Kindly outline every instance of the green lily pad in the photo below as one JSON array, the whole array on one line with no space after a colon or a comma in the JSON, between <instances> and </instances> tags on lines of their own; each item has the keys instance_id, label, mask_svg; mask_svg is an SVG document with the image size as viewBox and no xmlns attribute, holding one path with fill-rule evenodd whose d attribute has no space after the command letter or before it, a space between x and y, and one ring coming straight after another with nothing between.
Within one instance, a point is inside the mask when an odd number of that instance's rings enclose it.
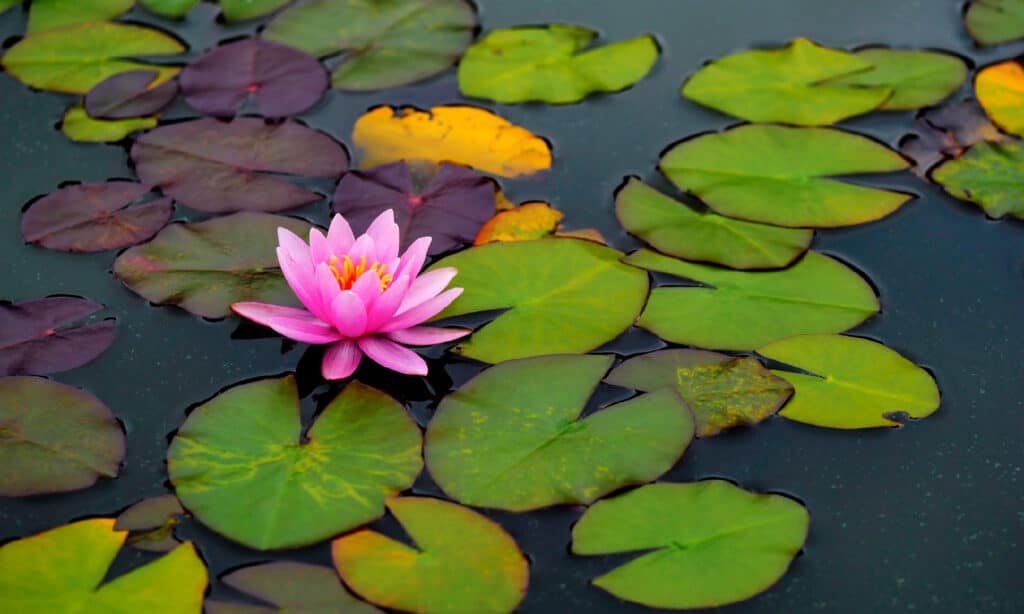
<instances>
[{"instance_id":1,"label":"green lily pad","mask_svg":"<svg viewBox=\"0 0 1024 614\"><path fill-rule=\"evenodd\" d=\"M685 82L682 89L683 96L701 104L752 122L778 122L806 126L828 125L849 117L869 112L881 106L893 93L888 87L866 87L836 83L831 80L873 69L871 62L852 53L821 47L806 39L798 38L782 49L744 51L722 58L703 67Z\"/></svg>"},{"instance_id":2,"label":"green lily pad","mask_svg":"<svg viewBox=\"0 0 1024 614\"><path fill-rule=\"evenodd\" d=\"M983 45L994 45L1013 41L1024 38L1024 0L972 0L968 6L964 16L965 25L974 40Z\"/></svg>"},{"instance_id":3,"label":"green lily pad","mask_svg":"<svg viewBox=\"0 0 1024 614\"><path fill-rule=\"evenodd\" d=\"M301 614L381 614L380 610L355 598L342 585L335 570L324 566L288 561L278 561L269 563L254 565L235 570L221 578L224 583L242 593L249 595L274 606L273 608L237 603L209 600L204 605L204 614L269 614L273 612Z\"/></svg>"},{"instance_id":4,"label":"green lily pad","mask_svg":"<svg viewBox=\"0 0 1024 614\"><path fill-rule=\"evenodd\" d=\"M710 262L736 269L774 269L788 266L808 249L815 232L811 229L787 228L732 219L710 212L701 213L661 193L635 178L630 178L616 194L615 207L616 215L626 230L663 253L688 260Z\"/></svg>"},{"instance_id":5,"label":"green lily pad","mask_svg":"<svg viewBox=\"0 0 1024 614\"><path fill-rule=\"evenodd\" d=\"M668 349L631 358L614 369L604 380L608 383L647 392L669 387L676 389L694 414L696 421L697 437L708 437L737 426L755 424L775 414L793 394L793 387L785 380L769 372L757 359L749 357L735 357L708 351L687 349Z\"/></svg>"},{"instance_id":6,"label":"green lily pad","mask_svg":"<svg viewBox=\"0 0 1024 614\"><path fill-rule=\"evenodd\" d=\"M291 0L218 0L226 21L232 22L258 18L267 15L288 4ZM200 0L140 0L140 4L153 13L166 17L175 18L184 17Z\"/></svg>"},{"instance_id":7,"label":"green lily pad","mask_svg":"<svg viewBox=\"0 0 1024 614\"><path fill-rule=\"evenodd\" d=\"M443 259L431 268L454 267L459 271L452 285L465 288L462 295L437 317L441 318L491 310L508 309L453 350L467 357L490 363L546 354L587 352L618 336L628 328L642 309L648 288L647 275L621 263L621 252L584 240L559 238L530 241L494 243L468 249Z\"/></svg>"},{"instance_id":8,"label":"green lily pad","mask_svg":"<svg viewBox=\"0 0 1024 614\"><path fill-rule=\"evenodd\" d=\"M123 429L108 408L95 397L79 389L39 377L12 376L0 378L0 464L4 469L0 476L0 496L21 496L77 490L91 486L99 477L116 478L125 453L125 441Z\"/></svg>"},{"instance_id":9,"label":"green lily pad","mask_svg":"<svg viewBox=\"0 0 1024 614\"><path fill-rule=\"evenodd\" d=\"M829 83L853 86L890 88L893 94L880 106L881 110L909 110L937 104L958 90L967 76L968 68L964 61L954 55L939 52L880 48L868 48L855 52L857 56L873 64L871 69L842 77Z\"/></svg>"},{"instance_id":10,"label":"green lily pad","mask_svg":"<svg viewBox=\"0 0 1024 614\"><path fill-rule=\"evenodd\" d=\"M676 186L697 196L716 212L731 217L790 227L832 227L863 223L879 219L893 212L912 197L907 194L856 185L830 178L836 175L891 172L908 168L908 162L897 153L863 136L828 128L801 128L767 125L743 125L720 133L704 134L677 144L662 156L659 167Z\"/></svg>"},{"instance_id":11,"label":"green lily pad","mask_svg":"<svg viewBox=\"0 0 1024 614\"><path fill-rule=\"evenodd\" d=\"M978 204L988 216L998 219L1007 216L1024 220L1024 142L1016 141L993 143L982 141L972 146L963 156L946 161L932 171L931 178L944 187L945 191L956 198Z\"/></svg>"},{"instance_id":12,"label":"green lily pad","mask_svg":"<svg viewBox=\"0 0 1024 614\"><path fill-rule=\"evenodd\" d=\"M11 75L28 85L39 89L68 93L85 94L96 85L112 75L132 70L152 70L160 73L154 84L162 83L181 70L172 66L159 66L121 58L175 54L185 51L185 47L176 39L159 31L139 26L109 22L85 22L53 30L48 30L29 35L9 49L0 62Z\"/></svg>"},{"instance_id":13,"label":"green lily pad","mask_svg":"<svg viewBox=\"0 0 1024 614\"><path fill-rule=\"evenodd\" d=\"M158 116L110 120L92 118L81 105L76 105L68 110L62 121L62 130L69 139L78 142L114 142L122 140L134 132L151 129L158 124Z\"/></svg>"},{"instance_id":14,"label":"green lily pad","mask_svg":"<svg viewBox=\"0 0 1024 614\"><path fill-rule=\"evenodd\" d=\"M560 355L505 362L482 373L443 400L430 423L426 436L425 457L429 472L448 495L465 504L516 511L524 511L557 504L589 504L608 493L628 485L652 481L676 464L694 436L694 416L672 387L630 399L581 418L585 404L613 362L613 356L587 355Z\"/></svg>"},{"instance_id":15,"label":"green lily pad","mask_svg":"<svg viewBox=\"0 0 1024 614\"><path fill-rule=\"evenodd\" d=\"M109 568L128 535L126 531L113 530L114 518L94 518L79 521L0 546L0 611L21 614L49 614L60 612L123 614L142 612L149 614L177 614L200 611L207 582L206 569L191 543L184 543L165 556L104 583Z\"/></svg>"},{"instance_id":16,"label":"green lily pad","mask_svg":"<svg viewBox=\"0 0 1024 614\"><path fill-rule=\"evenodd\" d=\"M804 544L809 526L809 514L801 504L782 496L754 494L719 479L687 484L662 483L645 486L615 498L598 502L587 511L573 528L572 553L582 555L599 555L639 552L636 558L595 579L594 584L619 598L657 608L686 609L715 607L748 599L766 590L782 577Z\"/></svg>"},{"instance_id":17,"label":"green lily pad","mask_svg":"<svg viewBox=\"0 0 1024 614\"><path fill-rule=\"evenodd\" d=\"M231 315L230 305L235 302L256 301L282 305L299 305L280 270L276 253L278 227L283 227L301 236L308 234L310 225L302 220L269 214L243 212L196 223L178 223L167 226L149 242L128 249L116 259L113 269L115 275L129 288L151 302L176 305L198 315L209 318L222 318Z\"/></svg>"},{"instance_id":18,"label":"green lily pad","mask_svg":"<svg viewBox=\"0 0 1024 614\"><path fill-rule=\"evenodd\" d=\"M350 383L319 415L311 428L303 436L295 378L291 375L234 386L193 410L172 441L167 456L169 476L183 505L208 527L238 542L260 550L285 548L313 543L372 521L384 513L384 498L409 487L422 468L420 431L401 405L386 394L356 382Z\"/></svg>"},{"instance_id":19,"label":"green lily pad","mask_svg":"<svg viewBox=\"0 0 1024 614\"><path fill-rule=\"evenodd\" d=\"M467 0L377 0L373 2L362 0L317 0L297 4L276 17L262 33L263 38L294 47L319 58L345 52L344 58L332 72L332 86L344 90L373 90L399 86L429 78L449 68L463 53L473 38L477 22L475 10Z\"/></svg>"},{"instance_id":20,"label":"green lily pad","mask_svg":"<svg viewBox=\"0 0 1024 614\"><path fill-rule=\"evenodd\" d=\"M885 416L890 413L905 412L912 418L923 418L935 412L940 405L940 394L935 382L929 373L880 343L865 339L838 335L805 335L777 341L759 348L757 352L763 356L801 369L807 374L777 370L772 372L792 383L796 391L793 399L779 414L788 419L824 427L847 429L900 426L899 422Z\"/></svg>"},{"instance_id":21,"label":"green lily pad","mask_svg":"<svg viewBox=\"0 0 1024 614\"><path fill-rule=\"evenodd\" d=\"M416 545L410 546L375 532L365 529L335 540L332 545L335 566L347 585L368 601L388 608L424 614L505 614L513 611L525 595L530 567L512 537L496 523L477 513L452 503L424 497L389 498L386 505Z\"/></svg>"},{"instance_id":22,"label":"green lily pad","mask_svg":"<svg viewBox=\"0 0 1024 614\"><path fill-rule=\"evenodd\" d=\"M625 260L629 264L691 280L700 285L681 287L660 287L653 290L638 324L670 342L711 349L752 350L772 341L798 334L842 332L859 324L879 311L880 307L873 289L859 274L836 260L812 251L790 268L777 271L755 272L732 271L678 260L647 250L639 250Z\"/></svg>"},{"instance_id":23,"label":"green lily pad","mask_svg":"<svg viewBox=\"0 0 1024 614\"><path fill-rule=\"evenodd\" d=\"M23 5L23 0L0 0L0 14L6 11L15 6Z\"/></svg>"},{"instance_id":24,"label":"green lily pad","mask_svg":"<svg viewBox=\"0 0 1024 614\"><path fill-rule=\"evenodd\" d=\"M643 36L583 51L597 35L596 31L576 26L555 24L544 27L522 27L494 30L471 46L459 64L458 76L461 93L465 96L486 99L504 103L539 101L554 103L578 102L591 93L619 91L631 86L647 75L657 60L659 53L658 47L652 36Z\"/></svg>"},{"instance_id":25,"label":"green lily pad","mask_svg":"<svg viewBox=\"0 0 1024 614\"><path fill-rule=\"evenodd\" d=\"M51 30L85 22L109 21L130 10L134 4L134 0L32 0L30 7L27 29L27 33L31 34L46 30Z\"/></svg>"}]
</instances>

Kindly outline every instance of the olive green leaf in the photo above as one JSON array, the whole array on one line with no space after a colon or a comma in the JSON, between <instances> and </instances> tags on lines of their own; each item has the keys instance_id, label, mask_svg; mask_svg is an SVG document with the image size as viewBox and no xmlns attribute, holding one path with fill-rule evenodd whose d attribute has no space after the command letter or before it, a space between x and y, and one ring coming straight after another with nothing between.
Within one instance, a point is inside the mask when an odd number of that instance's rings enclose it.
<instances>
[{"instance_id":1,"label":"olive green leaf","mask_svg":"<svg viewBox=\"0 0 1024 614\"><path fill-rule=\"evenodd\" d=\"M4 13L11 8L23 4L23 0L0 0L0 14Z\"/></svg>"},{"instance_id":2,"label":"olive green leaf","mask_svg":"<svg viewBox=\"0 0 1024 614\"><path fill-rule=\"evenodd\" d=\"M204 604L204 614L270 614L274 612L281 614L381 614L380 610L355 598L343 586L334 569L318 565L288 561L276 561L237 569L222 577L221 581L240 592L254 597L275 607L271 608L246 604L209 600Z\"/></svg>"},{"instance_id":3,"label":"olive green leaf","mask_svg":"<svg viewBox=\"0 0 1024 614\"><path fill-rule=\"evenodd\" d=\"M65 135L70 139L77 142L114 142L122 140L134 132L151 129L158 124L158 116L110 120L92 118L81 105L76 105L68 110L63 119L61 128Z\"/></svg>"},{"instance_id":4,"label":"olive green leaf","mask_svg":"<svg viewBox=\"0 0 1024 614\"><path fill-rule=\"evenodd\" d=\"M682 287L660 287L653 290L638 324L670 342L714 349L751 350L772 341L797 334L842 332L857 325L878 312L880 307L873 289L859 274L836 260L812 251L790 268L776 271L754 272L733 271L674 259L648 250L639 250L625 259L628 264L692 280L695 285Z\"/></svg>"},{"instance_id":5,"label":"olive green leaf","mask_svg":"<svg viewBox=\"0 0 1024 614\"><path fill-rule=\"evenodd\" d=\"M184 516L185 512L175 495L166 494L141 500L121 512L116 519L114 529L133 532L127 539L127 544L139 550L155 552L169 552L181 543L176 537L174 532L179 516Z\"/></svg>"},{"instance_id":6,"label":"olive green leaf","mask_svg":"<svg viewBox=\"0 0 1024 614\"><path fill-rule=\"evenodd\" d=\"M976 42L985 45L994 45L1013 41L1024 37L1024 0L972 0L963 16L967 29Z\"/></svg>"},{"instance_id":7,"label":"olive green leaf","mask_svg":"<svg viewBox=\"0 0 1024 614\"><path fill-rule=\"evenodd\" d=\"M232 22L258 18L267 15L288 4L291 0L218 0L225 20ZM140 4L150 11L159 15L172 18L180 18L185 16L200 0L140 0Z\"/></svg>"},{"instance_id":8,"label":"olive green leaf","mask_svg":"<svg viewBox=\"0 0 1024 614\"><path fill-rule=\"evenodd\" d=\"M134 0L32 0L30 8L27 30L27 34L60 28L85 22L99 22L111 20L130 10L134 4Z\"/></svg>"},{"instance_id":9,"label":"olive green leaf","mask_svg":"<svg viewBox=\"0 0 1024 614\"><path fill-rule=\"evenodd\" d=\"M590 508L573 528L572 553L582 555L637 553L636 558L595 579L594 584L619 598L657 608L679 609L710 608L745 600L767 589L784 574L806 539L810 515L799 503L782 496L750 493L724 481L710 480L686 484L659 483L642 487L620 496L598 502Z\"/></svg>"},{"instance_id":10,"label":"olive green leaf","mask_svg":"<svg viewBox=\"0 0 1024 614\"><path fill-rule=\"evenodd\" d=\"M883 110L909 110L937 104L955 92L963 83L967 75L968 68L964 61L951 54L929 51L876 48L868 48L855 52L857 56L871 63L871 69L836 79L829 83L834 84L867 87L883 87L892 89L892 95L879 107Z\"/></svg>"},{"instance_id":11,"label":"olive green leaf","mask_svg":"<svg viewBox=\"0 0 1024 614\"><path fill-rule=\"evenodd\" d=\"M777 370L772 372L793 384L796 391L793 399L779 414L788 419L824 427L847 429L900 426L899 422L885 416L890 413L905 412L912 418L924 418L939 408L940 394L935 382L928 372L881 344L867 339L837 335L803 335L777 341L759 348L757 352L763 356L795 367L807 373L799 373Z\"/></svg>"},{"instance_id":12,"label":"olive green leaf","mask_svg":"<svg viewBox=\"0 0 1024 614\"><path fill-rule=\"evenodd\" d=\"M947 192L957 198L977 204L992 218L1008 216L1024 220L1024 142L1016 141L1001 143L991 143L983 141L974 145L961 157L946 161L932 171L931 178L944 187Z\"/></svg>"}]
</instances>

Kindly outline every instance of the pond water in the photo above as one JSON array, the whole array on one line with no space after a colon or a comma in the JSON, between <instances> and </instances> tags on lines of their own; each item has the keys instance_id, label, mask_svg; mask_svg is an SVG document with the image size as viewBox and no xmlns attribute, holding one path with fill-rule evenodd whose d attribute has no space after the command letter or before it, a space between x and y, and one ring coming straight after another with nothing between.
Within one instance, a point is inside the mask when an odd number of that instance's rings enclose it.
<instances>
[{"instance_id":1,"label":"pond water","mask_svg":"<svg viewBox=\"0 0 1024 614\"><path fill-rule=\"evenodd\" d=\"M727 609L731 612L1015 612L1024 598L1022 569L1024 384L1019 371L1024 361L1024 223L988 221L976 207L945 196L940 189L903 172L873 183L919 196L888 219L858 227L818 232L813 246L863 270L880 292L883 312L852 332L879 340L935 373L943 394L942 408L933 416L900 429L842 432L777 419L694 443L682 461L662 479L683 482L719 475L751 490L784 492L804 502L813 516L809 541L787 575L766 594ZM127 427L128 452L121 477L69 494L0 501L0 542L38 532L84 516L111 515L142 498L169 492L164 461L168 440L191 406L240 381L299 369L316 385L316 359L274 337L256 338L235 319L208 322L174 308L149 306L110 274L114 254L74 255L25 246L18 231L22 205L66 182L132 177L124 147L72 144L56 129L69 98L32 91L6 75L0 75L0 127L5 154L0 159L0 261L3 267L1 298L15 301L54 294L81 295L103 303L118 322L118 339L100 359L56 379L89 390L105 401ZM638 246L614 220L612 193L628 174L659 183L655 168L660 151L683 137L732 125L737 121L681 99L680 82L706 61L744 48L780 45L800 35L832 47L851 48L869 43L953 51L980 66L1024 52L1021 44L978 50L965 34L956 2L913 0L776 0L768 3L745 0L526 0L517 2L477 1L484 29L561 21L594 27L609 41L652 32L664 51L652 74L628 91L567 106L478 104L548 138L554 146L555 168L541 179L503 182L512 201L545 199L564 212L568 228L596 227L619 250ZM569 557L569 532L583 508L560 507L522 515L486 512L509 530L532 561L530 587L520 612L644 612L587 585L590 579L617 564L618 557ZM355 119L375 104L428 106L463 101L451 71L424 84L365 94L331 92L300 119L348 143ZM368 368L360 375L408 403L422 424L442 395L480 370L465 360L432 361L428 385ZM197 543L213 577L245 563L285 559L330 563L329 545L269 554L241 548L191 520L178 534ZM219 40L249 33L256 27L215 25L212 5L203 5L175 32L190 45L192 59ZM914 112L872 114L839 125L894 145L912 128ZM661 347L661 341L633 330L604 348L624 355ZM0 39L23 33L25 16L16 9L0 17ZM118 574L152 556L125 551L111 573ZM339 388L323 385L303 401L307 413ZM292 212L322 224L328 216L323 202ZM439 494L429 477L421 476L414 493ZM163 27L167 23L137 10L130 19ZM392 535L402 534L392 519L371 526ZM179 101L165 117L185 117L193 113ZM214 579L211 595L239 598ZM176 219L202 219L179 207Z\"/></svg>"}]
</instances>

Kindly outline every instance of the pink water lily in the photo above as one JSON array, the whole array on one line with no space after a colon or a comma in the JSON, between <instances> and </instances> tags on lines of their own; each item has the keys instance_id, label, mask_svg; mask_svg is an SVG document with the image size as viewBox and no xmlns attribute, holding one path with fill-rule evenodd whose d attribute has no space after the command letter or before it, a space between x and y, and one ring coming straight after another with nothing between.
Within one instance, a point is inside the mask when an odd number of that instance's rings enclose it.
<instances>
[{"instance_id":1,"label":"pink water lily","mask_svg":"<svg viewBox=\"0 0 1024 614\"><path fill-rule=\"evenodd\" d=\"M314 344L329 344L322 362L322 375L328 379L343 379L355 371L364 354L384 367L404 374L427 375L427 366L423 358L403 345L423 346L450 341L467 335L470 331L465 329L428 327L421 324L441 311L461 294L462 288L445 289L457 272L454 268L443 268L420 274L431 240L429 236L418 239L399 257L399 229L389 209L377 217L364 234L356 238L342 215L334 216L326 237L317 229L311 229L308 244L287 229L279 228L277 255L286 280L305 309L254 302L240 302L232 305L233 312L297 341Z\"/></svg>"}]
</instances>

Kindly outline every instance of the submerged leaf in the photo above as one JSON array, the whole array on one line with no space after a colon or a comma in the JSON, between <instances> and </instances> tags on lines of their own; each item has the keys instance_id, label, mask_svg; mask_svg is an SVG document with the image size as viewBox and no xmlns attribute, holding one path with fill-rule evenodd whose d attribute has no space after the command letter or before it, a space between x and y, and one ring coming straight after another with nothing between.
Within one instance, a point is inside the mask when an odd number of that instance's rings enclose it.
<instances>
[{"instance_id":1,"label":"submerged leaf","mask_svg":"<svg viewBox=\"0 0 1024 614\"><path fill-rule=\"evenodd\" d=\"M103 306L85 299L67 296L57 296L15 303L0 303L0 375L27 374L47 374L70 370L91 362L112 344L115 332L115 323L113 319L77 326L71 324L101 310Z\"/></svg>"},{"instance_id":2,"label":"submerged leaf","mask_svg":"<svg viewBox=\"0 0 1024 614\"><path fill-rule=\"evenodd\" d=\"M97 119L124 119L141 117L159 112L173 101L178 92L177 82L173 80L154 85L159 76L159 72L146 70L119 73L106 79L90 89L85 98L84 105L90 117Z\"/></svg>"},{"instance_id":3,"label":"submerged leaf","mask_svg":"<svg viewBox=\"0 0 1024 614\"><path fill-rule=\"evenodd\" d=\"M902 140L900 150L902 154L914 160L915 164L913 173L926 180L928 171L938 163L946 159L958 157L970 146L981 141L999 142L1011 139L992 124L975 101L962 101L930 110L917 120L914 131L910 137Z\"/></svg>"},{"instance_id":4,"label":"submerged leaf","mask_svg":"<svg viewBox=\"0 0 1024 614\"><path fill-rule=\"evenodd\" d=\"M177 498L173 495L167 494L144 499L124 510L117 518L114 526L115 530L131 531L136 533L129 536L127 543L137 549L154 552L169 552L181 543L174 534L174 528L177 524L177 517L186 514Z\"/></svg>"},{"instance_id":5,"label":"submerged leaf","mask_svg":"<svg viewBox=\"0 0 1024 614\"><path fill-rule=\"evenodd\" d=\"M954 55L932 51L910 50L883 48L866 48L855 52L857 56L869 62L873 68L834 80L829 83L854 86L890 88L893 94L881 106L881 110L902 110L915 109L939 103L959 89L967 75L968 68L964 61Z\"/></svg>"},{"instance_id":6,"label":"submerged leaf","mask_svg":"<svg viewBox=\"0 0 1024 614\"><path fill-rule=\"evenodd\" d=\"M32 0L30 7L27 29L28 34L61 28L85 22L101 22L111 20L130 10L134 4L134 0Z\"/></svg>"},{"instance_id":7,"label":"submerged leaf","mask_svg":"<svg viewBox=\"0 0 1024 614\"><path fill-rule=\"evenodd\" d=\"M73 141L80 142L115 142L120 141L135 132L154 128L158 122L157 116L111 120L91 118L83 106L76 106L69 109L63 118L61 128L64 134Z\"/></svg>"},{"instance_id":8,"label":"submerged leaf","mask_svg":"<svg viewBox=\"0 0 1024 614\"><path fill-rule=\"evenodd\" d=\"M275 606L275 612L302 614L380 614L380 610L353 597L343 586L334 569L322 566L289 561L276 561L237 569L221 578L224 583L238 591ZM204 613L209 614L259 614L269 610L263 607L208 600L204 605Z\"/></svg>"},{"instance_id":9,"label":"submerged leaf","mask_svg":"<svg viewBox=\"0 0 1024 614\"><path fill-rule=\"evenodd\" d=\"M1018 141L991 143L983 141L973 145L962 157L946 161L931 172L932 179L944 187L946 192L957 198L978 204L988 216L997 219L1008 215L1020 219L1024 219L1024 142Z\"/></svg>"},{"instance_id":10,"label":"submerged leaf","mask_svg":"<svg viewBox=\"0 0 1024 614\"><path fill-rule=\"evenodd\" d=\"M1012 60L985 67L978 73L975 79L976 94L979 102L993 122L1006 131L1019 136L1024 136L1024 65L1018 60Z\"/></svg>"},{"instance_id":11,"label":"submerged leaf","mask_svg":"<svg viewBox=\"0 0 1024 614\"><path fill-rule=\"evenodd\" d=\"M964 16L965 24L972 37L979 43L985 45L992 45L1014 41L1024 37L1024 3L1020 0L972 0L968 6Z\"/></svg>"},{"instance_id":12,"label":"submerged leaf","mask_svg":"<svg viewBox=\"0 0 1024 614\"><path fill-rule=\"evenodd\" d=\"M564 215L545 202L525 202L517 207L500 211L481 227L474 241L474 245L481 245L494 242L526 241L554 236L560 227L560 222Z\"/></svg>"}]
</instances>

